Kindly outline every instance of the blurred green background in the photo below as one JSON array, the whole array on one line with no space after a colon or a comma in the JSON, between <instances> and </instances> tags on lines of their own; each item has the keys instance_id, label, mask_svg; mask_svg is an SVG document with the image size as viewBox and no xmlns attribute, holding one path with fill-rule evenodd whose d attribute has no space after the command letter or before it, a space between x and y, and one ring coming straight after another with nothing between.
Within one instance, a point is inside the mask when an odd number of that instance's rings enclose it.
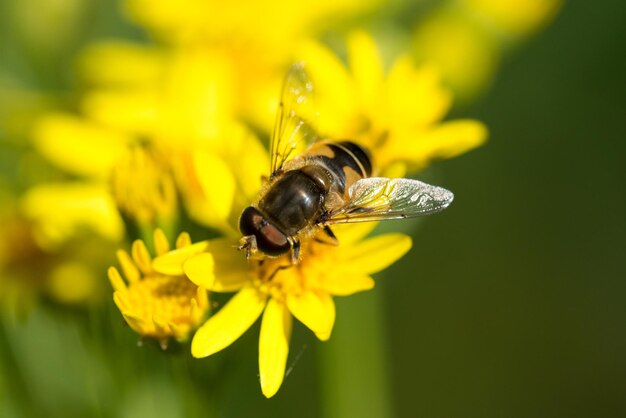
<instances>
[{"instance_id":1,"label":"blurred green background","mask_svg":"<svg viewBox=\"0 0 626 418\"><path fill-rule=\"evenodd\" d=\"M486 146L463 157L438 164L448 188L457 192L454 206L444 215L427 221L417 237L412 256L406 258L381 282L388 306L396 400L402 417L626 417L626 131L623 124L626 113L626 3L618 1L584 2L568 1L553 25L507 61L489 93L467 112L489 124L492 138ZM403 269L420 273L403 275Z\"/></svg>"},{"instance_id":2,"label":"blurred green background","mask_svg":"<svg viewBox=\"0 0 626 418\"><path fill-rule=\"evenodd\" d=\"M265 400L258 389L256 348L258 324L230 349L210 359L190 360L185 347L173 347L164 354L155 343L137 347L136 338L113 306L79 315L38 306L25 320L4 318L0 335L0 417L41 416L140 416L407 417L626 417L626 150L624 120L626 113L626 2L609 0L598 2L568 1L554 23L507 58L489 90L478 100L455 111L456 115L482 119L492 132L487 145L459 158L438 163L430 174L457 195L450 210L416 225L414 247L407 257L378 277L377 290L338 301L337 325L330 342L320 343L302 327L296 327L288 367L292 368L276 398ZM24 80L37 80L37 88L60 88L70 75L57 72L80 46L69 43L66 52L55 54L56 66L45 55L30 58L47 63L32 74L34 66L23 67L14 28L3 27L2 60L11 60L12 69ZM93 11L107 16L88 16L82 40L102 34L135 34L107 2L94 2ZM6 153L1 160L5 170L12 160Z\"/></svg>"}]
</instances>

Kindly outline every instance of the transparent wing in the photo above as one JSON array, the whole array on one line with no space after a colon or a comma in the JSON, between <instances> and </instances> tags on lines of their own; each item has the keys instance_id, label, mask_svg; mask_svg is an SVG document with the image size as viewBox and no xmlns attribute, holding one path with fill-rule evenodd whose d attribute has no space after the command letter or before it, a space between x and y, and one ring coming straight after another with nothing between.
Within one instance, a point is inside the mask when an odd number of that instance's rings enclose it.
<instances>
[{"instance_id":1,"label":"transparent wing","mask_svg":"<svg viewBox=\"0 0 626 418\"><path fill-rule=\"evenodd\" d=\"M270 172L272 176L280 170L286 161L301 152L319 137L314 129L309 125L309 121L315 117L312 97L313 87L302 63L296 63L290 69L285 78L270 147L271 163Z\"/></svg>"},{"instance_id":2,"label":"transparent wing","mask_svg":"<svg viewBox=\"0 0 626 418\"><path fill-rule=\"evenodd\" d=\"M345 206L330 214L330 219L325 223L329 224L355 222L376 221L391 219L407 218L432 214L441 211L449 206L454 197L452 192L440 187L427 184L416 180L400 178L393 179L376 177L358 180L349 188L349 201Z\"/></svg>"}]
</instances>

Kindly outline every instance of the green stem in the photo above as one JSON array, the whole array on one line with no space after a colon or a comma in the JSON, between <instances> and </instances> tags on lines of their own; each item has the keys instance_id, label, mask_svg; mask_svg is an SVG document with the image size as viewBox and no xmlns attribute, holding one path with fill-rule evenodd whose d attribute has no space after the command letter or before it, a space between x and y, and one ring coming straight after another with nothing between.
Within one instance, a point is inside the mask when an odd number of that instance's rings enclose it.
<instances>
[{"instance_id":1,"label":"green stem","mask_svg":"<svg viewBox=\"0 0 626 418\"><path fill-rule=\"evenodd\" d=\"M38 410L30 395L29 387L16 359L16 354L11 344L10 338L6 331L4 322L0 319L0 371L7 381L1 383L10 395L14 406L20 409L22 416L34 417L39 415Z\"/></svg>"},{"instance_id":2,"label":"green stem","mask_svg":"<svg viewBox=\"0 0 626 418\"><path fill-rule=\"evenodd\" d=\"M392 409L391 392L386 341L383 296L379 289L344 299L336 299L337 309L337 321L331 339L320 348L322 414L324 418L366 417L389 418L394 416Z\"/></svg>"}]
</instances>

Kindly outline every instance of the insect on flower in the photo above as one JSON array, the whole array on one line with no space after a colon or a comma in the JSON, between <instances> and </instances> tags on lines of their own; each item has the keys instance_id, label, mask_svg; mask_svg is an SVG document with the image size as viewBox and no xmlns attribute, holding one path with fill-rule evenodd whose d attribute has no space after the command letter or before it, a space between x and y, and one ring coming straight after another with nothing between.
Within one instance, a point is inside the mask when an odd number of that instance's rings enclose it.
<instances>
[{"instance_id":1,"label":"insect on flower","mask_svg":"<svg viewBox=\"0 0 626 418\"><path fill-rule=\"evenodd\" d=\"M239 248L245 250L248 257L275 257L291 253L292 264L297 264L299 260L300 241L316 236L321 229L323 238L330 243L338 243L331 228L334 224L407 218L432 214L447 208L453 199L453 194L448 190L412 179L372 177L374 171L370 152L364 147L350 140L338 141L321 138L310 124L313 85L300 62L292 66L285 79L270 147L271 157L271 171L256 203L244 209L239 221L239 229L243 235Z\"/></svg>"}]
</instances>

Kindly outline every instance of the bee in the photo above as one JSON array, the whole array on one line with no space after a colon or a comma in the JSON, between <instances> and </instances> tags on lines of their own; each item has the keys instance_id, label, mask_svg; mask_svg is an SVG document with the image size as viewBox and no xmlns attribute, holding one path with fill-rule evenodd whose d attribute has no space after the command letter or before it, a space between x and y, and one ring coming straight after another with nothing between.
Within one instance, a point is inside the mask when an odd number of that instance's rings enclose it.
<instances>
[{"instance_id":1,"label":"bee","mask_svg":"<svg viewBox=\"0 0 626 418\"><path fill-rule=\"evenodd\" d=\"M299 258L300 242L322 231L331 243L338 243L331 228L334 224L407 218L432 214L447 208L453 200L453 193L443 188L427 184L413 179L373 177L372 156L366 147L349 140L337 141L321 138L309 123L313 116L311 109L313 87L302 63L296 63L291 67L285 79L270 145L271 169L256 203L244 209L239 220L239 228L242 235L239 249L246 251L247 257L277 257L291 252L292 264L298 264Z\"/></svg>"}]
</instances>

